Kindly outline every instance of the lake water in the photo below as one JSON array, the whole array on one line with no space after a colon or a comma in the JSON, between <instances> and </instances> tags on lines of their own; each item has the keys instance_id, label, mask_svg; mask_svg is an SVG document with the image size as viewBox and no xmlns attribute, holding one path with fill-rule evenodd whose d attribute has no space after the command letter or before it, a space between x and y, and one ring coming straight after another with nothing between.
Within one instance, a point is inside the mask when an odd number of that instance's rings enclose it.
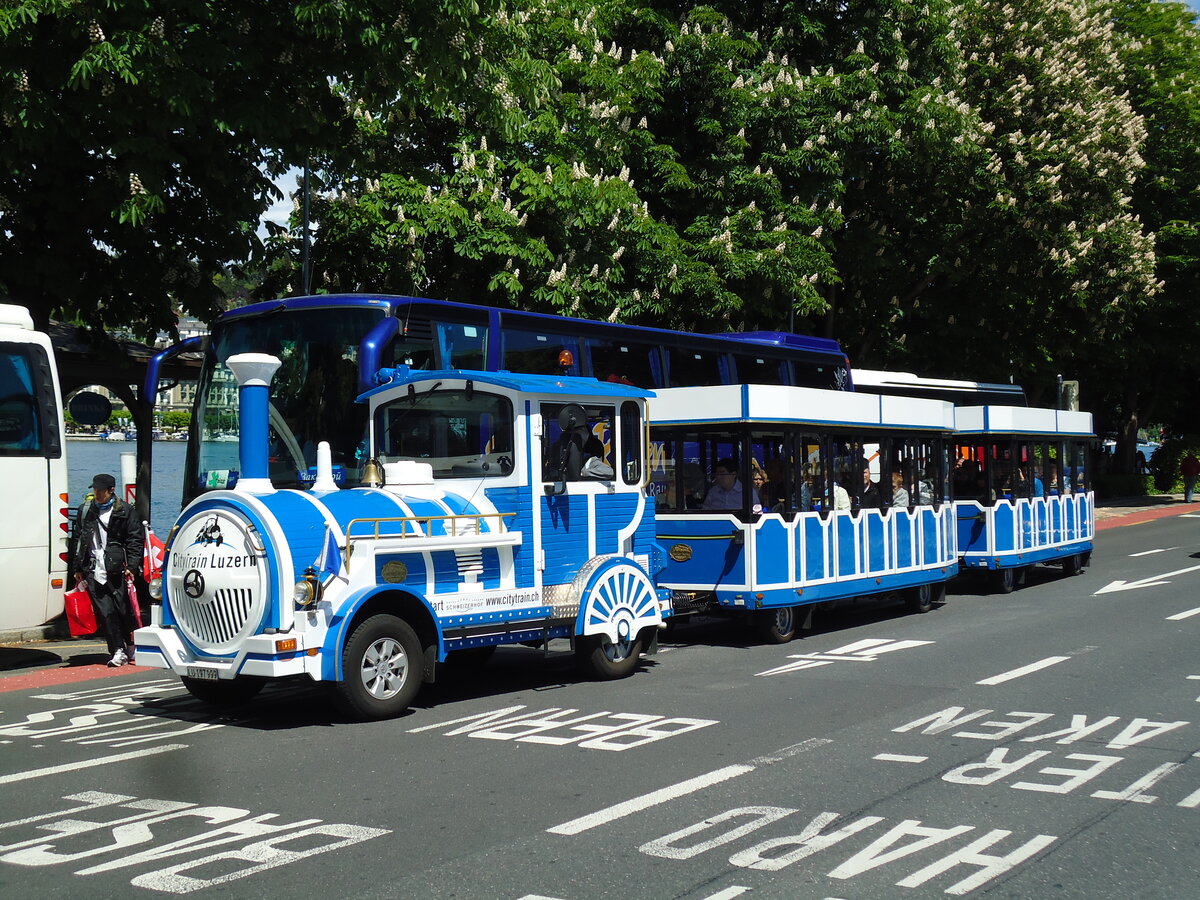
<instances>
[{"instance_id":1,"label":"lake water","mask_svg":"<svg viewBox=\"0 0 1200 900\"><path fill-rule=\"evenodd\" d=\"M164 541L181 508L184 460L187 442L159 441L154 443L152 466L151 524L158 536ZM121 458L122 453L135 454L137 445L133 441L119 442L95 440L67 440L66 445L68 468L68 487L71 506L77 507L89 490L92 478L98 473L109 473L120 482ZM236 443L231 446L236 450Z\"/></svg>"}]
</instances>

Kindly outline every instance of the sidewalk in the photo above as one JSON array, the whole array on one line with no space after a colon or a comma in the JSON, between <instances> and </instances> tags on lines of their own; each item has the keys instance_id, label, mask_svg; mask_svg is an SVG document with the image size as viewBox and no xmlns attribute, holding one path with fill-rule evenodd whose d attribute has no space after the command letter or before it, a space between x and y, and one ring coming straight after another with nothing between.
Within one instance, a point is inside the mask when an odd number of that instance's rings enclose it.
<instances>
[{"instance_id":1,"label":"sidewalk","mask_svg":"<svg viewBox=\"0 0 1200 900\"><path fill-rule=\"evenodd\" d=\"M16 632L0 632L0 692L28 687L20 676L39 673L39 683L65 683L103 676L150 670L139 667L106 668L107 655L104 639L98 637L70 638L64 623L60 620L48 625ZM1126 498L1098 501L1096 511L1097 531L1149 521L1159 518L1193 512L1200 515L1200 503L1186 504L1181 494Z\"/></svg>"}]
</instances>

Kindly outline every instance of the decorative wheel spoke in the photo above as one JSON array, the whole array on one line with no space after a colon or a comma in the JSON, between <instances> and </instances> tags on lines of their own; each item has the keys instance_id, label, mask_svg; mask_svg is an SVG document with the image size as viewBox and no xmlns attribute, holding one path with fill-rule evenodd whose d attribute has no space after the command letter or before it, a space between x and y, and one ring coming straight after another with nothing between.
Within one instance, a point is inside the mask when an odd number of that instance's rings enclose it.
<instances>
[{"instance_id":1,"label":"decorative wheel spoke","mask_svg":"<svg viewBox=\"0 0 1200 900\"><path fill-rule=\"evenodd\" d=\"M388 699L397 694L404 682L408 666L407 655L399 642L391 638L381 638L370 645L364 654L361 669L362 681L368 692L377 699Z\"/></svg>"}]
</instances>

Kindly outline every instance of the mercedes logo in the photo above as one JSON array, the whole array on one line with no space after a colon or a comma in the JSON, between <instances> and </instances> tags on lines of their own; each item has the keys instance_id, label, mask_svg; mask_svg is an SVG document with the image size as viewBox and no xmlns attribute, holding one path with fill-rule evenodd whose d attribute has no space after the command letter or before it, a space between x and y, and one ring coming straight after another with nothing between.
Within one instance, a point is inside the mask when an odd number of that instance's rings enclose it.
<instances>
[{"instance_id":1,"label":"mercedes logo","mask_svg":"<svg viewBox=\"0 0 1200 900\"><path fill-rule=\"evenodd\" d=\"M203 595L205 587L204 578L198 570L192 569L185 574L183 581L183 588L187 596L193 599L198 599Z\"/></svg>"}]
</instances>

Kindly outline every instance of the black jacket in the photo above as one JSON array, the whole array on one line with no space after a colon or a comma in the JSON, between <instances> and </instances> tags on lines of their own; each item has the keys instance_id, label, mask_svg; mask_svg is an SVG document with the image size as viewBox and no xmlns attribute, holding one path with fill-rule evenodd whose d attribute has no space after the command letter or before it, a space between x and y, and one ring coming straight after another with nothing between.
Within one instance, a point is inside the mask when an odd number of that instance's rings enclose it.
<instances>
[{"instance_id":1,"label":"black jacket","mask_svg":"<svg viewBox=\"0 0 1200 900\"><path fill-rule=\"evenodd\" d=\"M108 581L114 584L123 577L123 570L127 567L135 572L139 571L144 540L142 527L133 506L118 498L114 498L112 512L108 525L108 536L104 554L104 567L108 574ZM90 498L79 507L79 514L68 548L69 573L81 572L90 577L98 567L92 556L95 530L99 527L100 510Z\"/></svg>"}]
</instances>

